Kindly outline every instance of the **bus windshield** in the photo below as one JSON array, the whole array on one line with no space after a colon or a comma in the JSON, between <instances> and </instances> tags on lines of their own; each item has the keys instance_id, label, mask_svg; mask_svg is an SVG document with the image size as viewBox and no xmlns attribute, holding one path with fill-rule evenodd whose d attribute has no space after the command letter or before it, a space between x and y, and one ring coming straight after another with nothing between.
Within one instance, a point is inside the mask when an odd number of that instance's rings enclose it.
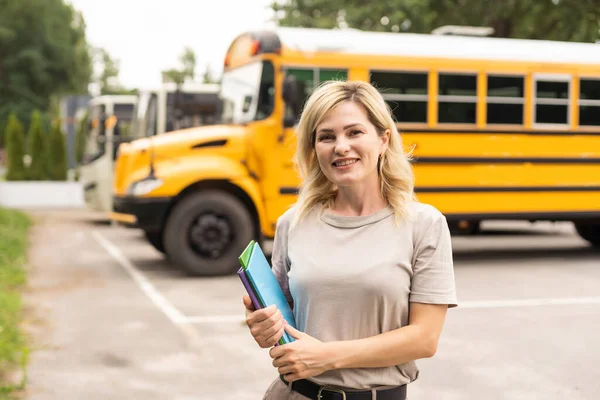
<instances>
[{"instance_id":1,"label":"bus windshield","mask_svg":"<svg viewBox=\"0 0 600 400\"><path fill-rule=\"evenodd\" d=\"M224 72L222 77L220 94L223 105L223 113L221 119L223 123L233 123L238 124L252 121L265 119L272 113L274 104L274 69L272 63L268 61L256 62L236 68L232 70Z\"/></svg>"}]
</instances>

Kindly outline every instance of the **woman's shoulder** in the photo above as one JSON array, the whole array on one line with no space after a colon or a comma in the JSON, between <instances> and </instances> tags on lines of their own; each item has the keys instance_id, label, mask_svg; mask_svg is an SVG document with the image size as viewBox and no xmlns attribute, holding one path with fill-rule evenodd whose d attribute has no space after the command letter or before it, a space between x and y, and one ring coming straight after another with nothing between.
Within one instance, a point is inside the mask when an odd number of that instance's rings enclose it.
<instances>
[{"instance_id":1,"label":"woman's shoulder","mask_svg":"<svg viewBox=\"0 0 600 400\"><path fill-rule=\"evenodd\" d=\"M445 222L445 217L441 211L440 211L434 206L430 204L417 201L412 201L409 207L410 212L411 220L413 224L422 225L431 225L442 222Z\"/></svg>"},{"instance_id":2,"label":"woman's shoulder","mask_svg":"<svg viewBox=\"0 0 600 400\"><path fill-rule=\"evenodd\" d=\"M296 213L297 209L297 205L293 204L292 206L287 209L284 213L279 216L277 223L278 226L282 226L289 227L291 224Z\"/></svg>"}]
</instances>

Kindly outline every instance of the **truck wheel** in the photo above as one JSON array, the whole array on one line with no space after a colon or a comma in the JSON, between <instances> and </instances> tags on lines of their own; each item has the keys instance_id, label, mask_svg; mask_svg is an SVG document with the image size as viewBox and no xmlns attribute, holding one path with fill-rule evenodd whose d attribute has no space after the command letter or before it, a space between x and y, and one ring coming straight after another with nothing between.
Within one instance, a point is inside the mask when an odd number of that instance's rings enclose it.
<instances>
[{"instance_id":1,"label":"truck wheel","mask_svg":"<svg viewBox=\"0 0 600 400\"><path fill-rule=\"evenodd\" d=\"M164 254L165 250L163 241L162 236L162 232L151 232L145 231L144 233L147 240L156 250Z\"/></svg>"},{"instance_id":2,"label":"truck wheel","mask_svg":"<svg viewBox=\"0 0 600 400\"><path fill-rule=\"evenodd\" d=\"M175 264L179 266L192 275L201 276L210 276L225 275L235 273L239 268L238 257L247 245L255 236L253 220L248 210L239 200L226 192L214 190L208 190L189 195L176 204L167 221L163 235L166 252Z\"/></svg>"},{"instance_id":3,"label":"truck wheel","mask_svg":"<svg viewBox=\"0 0 600 400\"><path fill-rule=\"evenodd\" d=\"M600 224L595 224L575 223L575 227L577 232L581 237L589 242L596 247L600 247Z\"/></svg>"}]
</instances>

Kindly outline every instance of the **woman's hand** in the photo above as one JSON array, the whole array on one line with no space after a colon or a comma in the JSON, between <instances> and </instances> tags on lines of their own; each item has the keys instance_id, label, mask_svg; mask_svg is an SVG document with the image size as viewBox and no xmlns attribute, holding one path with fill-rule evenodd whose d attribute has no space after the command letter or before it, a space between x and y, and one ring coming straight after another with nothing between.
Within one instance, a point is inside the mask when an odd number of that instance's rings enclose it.
<instances>
[{"instance_id":1,"label":"woman's hand","mask_svg":"<svg viewBox=\"0 0 600 400\"><path fill-rule=\"evenodd\" d=\"M261 348L266 348L274 346L282 336L284 332L284 319L281 313L274 304L270 306L256 311L249 296L245 294L243 301L246 308L246 323L249 328L251 333L255 340Z\"/></svg>"},{"instance_id":2,"label":"woman's hand","mask_svg":"<svg viewBox=\"0 0 600 400\"><path fill-rule=\"evenodd\" d=\"M285 331L297 340L291 343L275 347L270 350L270 355L273 360L273 366L277 367L280 374L283 375L287 382L292 382L300 379L304 379L322 374L324 372L333 368L333 357L331 351L331 347L320 341L310 336L295 329L285 322Z\"/></svg>"}]
</instances>

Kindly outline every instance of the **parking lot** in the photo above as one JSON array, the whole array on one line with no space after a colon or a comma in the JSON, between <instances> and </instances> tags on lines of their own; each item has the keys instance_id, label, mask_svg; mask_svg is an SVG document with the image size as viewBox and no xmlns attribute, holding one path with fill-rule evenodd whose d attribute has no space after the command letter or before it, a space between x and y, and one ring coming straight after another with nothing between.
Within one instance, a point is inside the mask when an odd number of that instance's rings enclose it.
<instances>
[{"instance_id":1,"label":"parking lot","mask_svg":"<svg viewBox=\"0 0 600 400\"><path fill-rule=\"evenodd\" d=\"M238 277L196 278L187 276L144 241L141 232L104 223L98 214L81 210L34 213L38 222L33 230L28 288L25 297L28 329L33 341L29 371L28 399L171 399L175 400L260 399L270 382L278 376L265 349L259 349L246 329L241 298L245 292ZM600 255L575 234L570 224L484 223L481 236L453 238L459 308L450 310L436 357L418 361L422 374L409 388L409 398L430 400L499 399L596 399L600 390Z\"/></svg>"}]
</instances>

